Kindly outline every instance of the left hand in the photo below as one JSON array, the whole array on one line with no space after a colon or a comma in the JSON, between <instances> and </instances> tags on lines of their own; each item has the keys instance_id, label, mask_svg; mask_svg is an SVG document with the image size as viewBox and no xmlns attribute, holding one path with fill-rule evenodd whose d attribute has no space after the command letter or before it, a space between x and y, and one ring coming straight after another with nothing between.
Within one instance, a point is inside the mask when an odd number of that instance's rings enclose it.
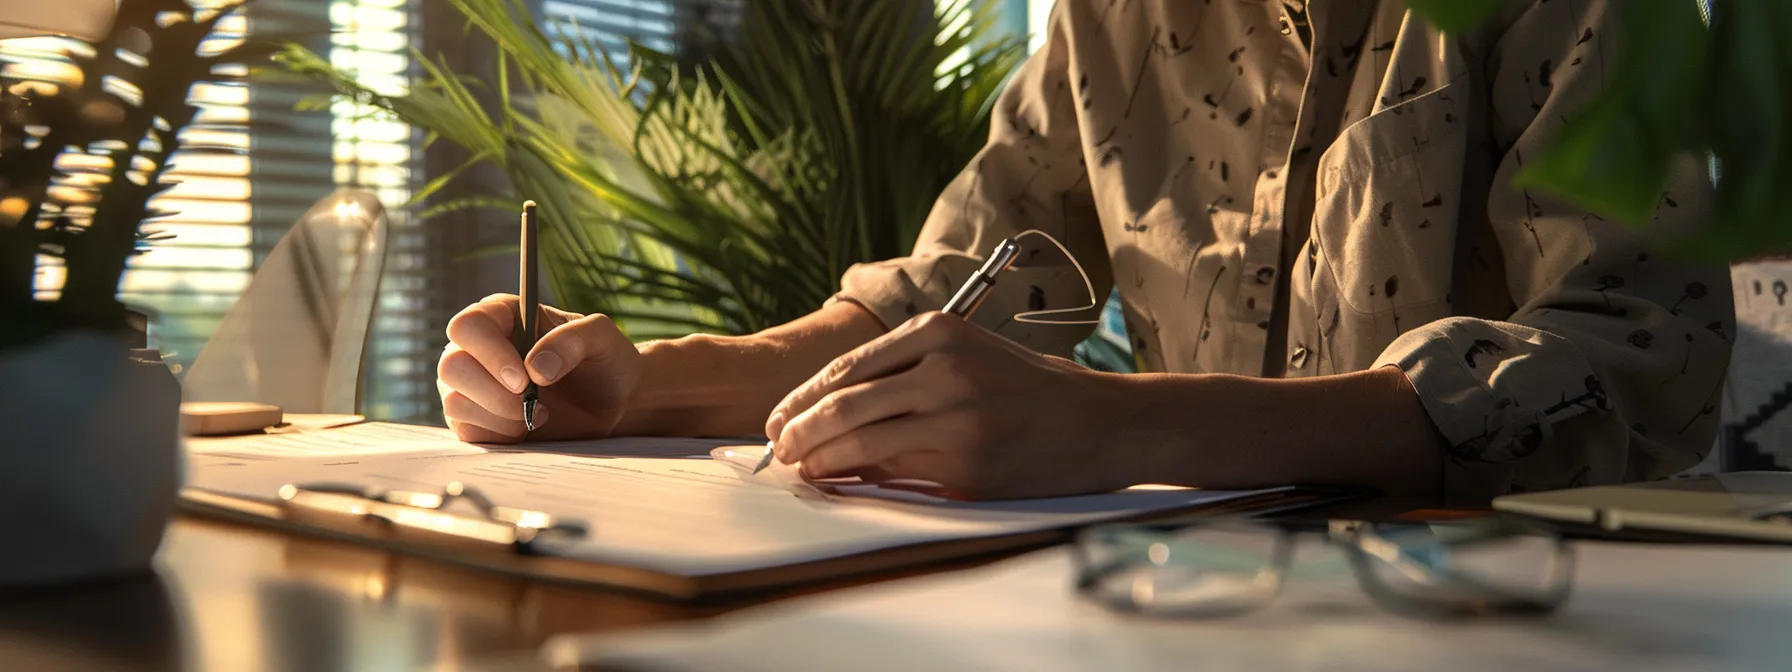
<instances>
[{"instance_id":1,"label":"left hand","mask_svg":"<svg viewBox=\"0 0 1792 672\"><path fill-rule=\"evenodd\" d=\"M1124 377L1090 371L1063 359L1037 354L958 317L940 312L918 316L887 334L840 357L787 395L774 409L766 426L776 458L785 463L800 463L807 478L855 476L874 481L898 478L937 482L957 496L979 499L1068 495L1110 491L1131 485L1124 454L1112 450L1128 420Z\"/></svg>"}]
</instances>

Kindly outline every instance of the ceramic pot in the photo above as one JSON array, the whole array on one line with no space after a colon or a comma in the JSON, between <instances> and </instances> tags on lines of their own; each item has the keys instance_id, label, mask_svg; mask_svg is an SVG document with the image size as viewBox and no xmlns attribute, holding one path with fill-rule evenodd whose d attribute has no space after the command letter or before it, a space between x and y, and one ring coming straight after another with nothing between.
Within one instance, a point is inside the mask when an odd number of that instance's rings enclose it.
<instances>
[{"instance_id":1,"label":"ceramic pot","mask_svg":"<svg viewBox=\"0 0 1792 672\"><path fill-rule=\"evenodd\" d=\"M184 468L179 426L180 386L171 371L150 351L130 351L118 336L90 331L68 331L24 347L0 350L0 586L39 585L119 576L148 570L174 506Z\"/></svg>"}]
</instances>

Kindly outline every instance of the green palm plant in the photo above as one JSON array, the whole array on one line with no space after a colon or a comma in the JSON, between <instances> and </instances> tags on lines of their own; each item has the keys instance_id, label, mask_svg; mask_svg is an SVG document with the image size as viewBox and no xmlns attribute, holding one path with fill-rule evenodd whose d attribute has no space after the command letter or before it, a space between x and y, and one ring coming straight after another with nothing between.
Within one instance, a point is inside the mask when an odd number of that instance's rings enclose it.
<instances>
[{"instance_id":1,"label":"green palm plant","mask_svg":"<svg viewBox=\"0 0 1792 672\"><path fill-rule=\"evenodd\" d=\"M278 56L289 72L314 80L468 150L468 163L425 184L415 201L432 203L421 215L486 206L512 212L523 197L542 203L544 265L557 302L569 309L609 313L636 339L702 332L747 334L812 312L837 290L838 278L851 264L905 255L935 197L983 144L994 96L1024 54L1021 40L995 38L995 4L955 0L938 7L926 0L752 2L737 37L720 46L713 62L682 71L675 56L633 46L627 73L575 25L548 36L511 0L450 0L473 28L491 37L499 49L498 82L473 82L420 55L426 74L423 84L403 96L381 96L296 44ZM488 162L503 170L511 190L448 196L449 186L465 168ZM484 87L497 96L496 110L488 113L475 92Z\"/></svg>"}]
</instances>

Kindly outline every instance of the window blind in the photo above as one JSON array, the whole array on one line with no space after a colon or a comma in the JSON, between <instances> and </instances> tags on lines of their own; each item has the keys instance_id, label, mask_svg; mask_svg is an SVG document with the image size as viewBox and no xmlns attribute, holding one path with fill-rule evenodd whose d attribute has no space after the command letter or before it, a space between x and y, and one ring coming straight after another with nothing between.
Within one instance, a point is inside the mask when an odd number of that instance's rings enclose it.
<instances>
[{"instance_id":1,"label":"window blind","mask_svg":"<svg viewBox=\"0 0 1792 672\"><path fill-rule=\"evenodd\" d=\"M386 270L363 373L362 406L368 416L384 418L412 417L432 407L434 354L422 351L426 326L419 310L425 290L420 274L423 231L401 209L414 187L416 134L404 124L376 118L344 101L320 111L298 111L298 102L319 92L304 85L259 83L201 82L190 95L201 110L194 124L182 132L183 144L225 149L234 153L176 153L166 177L180 184L157 198L153 206L176 213L149 226L176 235L131 261L120 287L121 300L156 313L151 337L177 372L190 365L272 248L307 209L339 186L363 187L380 197L391 223ZM412 0L258 0L222 21L207 47L222 49L251 37L310 38L337 66L352 70L386 93L401 93L411 82L409 51L414 26ZM59 37L0 41L0 74L12 79L63 82L79 76L67 56L89 46ZM53 297L63 284L63 270L58 260L43 258L36 287L40 297ZM58 160L65 165L106 159L72 152Z\"/></svg>"}]
</instances>

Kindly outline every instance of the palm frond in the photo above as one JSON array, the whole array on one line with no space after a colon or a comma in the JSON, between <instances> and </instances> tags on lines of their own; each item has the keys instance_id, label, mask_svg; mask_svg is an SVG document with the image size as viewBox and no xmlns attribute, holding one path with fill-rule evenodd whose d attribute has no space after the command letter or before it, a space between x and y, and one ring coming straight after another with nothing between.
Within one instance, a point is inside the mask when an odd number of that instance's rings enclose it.
<instances>
[{"instance_id":1,"label":"palm frond","mask_svg":"<svg viewBox=\"0 0 1792 672\"><path fill-rule=\"evenodd\" d=\"M336 93L377 107L504 170L512 196L542 202L546 265L553 292L567 309L608 314L636 338L706 332L745 334L812 312L838 290L839 278L851 264L905 255L935 197L981 146L994 96L1023 54L1019 39L995 39L994 3L950 0L934 12L925 0L752 2L736 40L721 47L714 61L691 70L672 55L631 44L628 72L575 23L561 24L551 37L531 20L519 0L449 0L473 29L492 38L501 54L497 110L488 115L472 82L421 56L426 80L403 97L379 96L300 48L288 47L280 57L290 71L329 84ZM456 176L465 166L430 180L418 198L436 203L423 212L499 204L505 193L455 194Z\"/></svg>"}]
</instances>

